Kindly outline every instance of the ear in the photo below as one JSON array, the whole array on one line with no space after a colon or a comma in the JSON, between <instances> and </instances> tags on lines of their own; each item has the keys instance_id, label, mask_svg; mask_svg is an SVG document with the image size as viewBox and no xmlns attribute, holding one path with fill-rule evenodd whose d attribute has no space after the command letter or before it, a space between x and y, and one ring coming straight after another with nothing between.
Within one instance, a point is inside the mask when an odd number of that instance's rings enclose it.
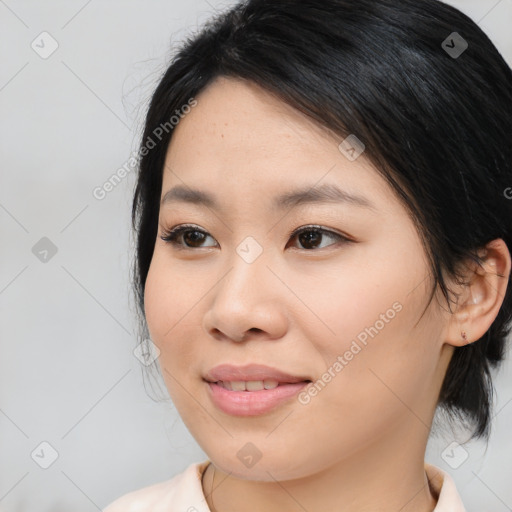
<instances>
[{"instance_id":1,"label":"ear","mask_svg":"<svg viewBox=\"0 0 512 512\"><path fill-rule=\"evenodd\" d=\"M480 264L471 260L463 265L462 270L465 283L452 285L451 289L456 290L458 297L446 324L445 342L454 346L463 346L478 340L486 333L498 314L505 296L511 269L511 256L506 244L502 239L497 239L490 242L478 251L478 256L484 261Z\"/></svg>"}]
</instances>

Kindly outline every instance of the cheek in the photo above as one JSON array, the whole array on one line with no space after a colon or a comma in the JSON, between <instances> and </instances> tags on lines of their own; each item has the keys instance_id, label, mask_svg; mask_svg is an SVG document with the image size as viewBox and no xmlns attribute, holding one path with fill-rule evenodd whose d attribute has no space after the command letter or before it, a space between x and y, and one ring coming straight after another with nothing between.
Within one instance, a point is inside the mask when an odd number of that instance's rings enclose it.
<instances>
[{"instance_id":1,"label":"cheek","mask_svg":"<svg viewBox=\"0 0 512 512\"><path fill-rule=\"evenodd\" d=\"M190 293L195 289L186 284L156 254L151 264L146 281L144 299L146 318L151 339L161 352L158 361L162 377L170 397L182 417L186 417L202 412L195 410L194 402L189 399L189 394L183 391L185 382L188 391L196 395L197 391L188 381L197 363L197 347L193 344L194 337L193 328L197 329L197 319L193 323L193 306L197 301L196 294Z\"/></svg>"},{"instance_id":2,"label":"cheek","mask_svg":"<svg viewBox=\"0 0 512 512\"><path fill-rule=\"evenodd\" d=\"M332 359L333 355L342 354L350 348L352 341L358 339L362 345L372 339L385 338L391 324L400 323L400 317L404 318L403 306L409 299L406 295L412 286L408 288L407 281L415 281L407 276L396 274L378 264L372 265L366 260L365 265L356 266L348 263L344 268L322 270L306 276L289 275L287 281L298 297L303 297L306 308L302 307L301 327L306 330L305 338L313 341L319 350Z\"/></svg>"},{"instance_id":3,"label":"cheek","mask_svg":"<svg viewBox=\"0 0 512 512\"><path fill-rule=\"evenodd\" d=\"M145 286L144 305L146 318L151 339L159 349L161 353L159 360L163 375L167 381L166 370L173 375L189 365L194 361L193 353L194 337L192 330L197 328L197 319L194 320L193 309L201 295L201 289L199 285L193 285L176 275L176 271L170 268L156 251L148 273Z\"/></svg>"},{"instance_id":4,"label":"cheek","mask_svg":"<svg viewBox=\"0 0 512 512\"><path fill-rule=\"evenodd\" d=\"M338 261L326 262L313 271L306 271L299 276L295 273L289 275L288 282L300 298L304 296L304 301L310 311L306 312L309 317L321 320L315 323L317 335L321 333L327 346L335 344L336 350L344 348L344 344L359 336L362 341L369 337L368 328L375 334L375 326L379 333L378 338L386 337L382 333L389 331L388 326L399 322L405 315L397 311L401 305L410 304L415 295L411 293L421 283L427 273L427 268L420 243L413 231L408 232L404 229L397 234L376 237L370 242L366 242L358 246L348 246L342 253ZM310 339L316 339L312 329ZM407 251L398 250L402 247L407 247Z\"/></svg>"},{"instance_id":5,"label":"cheek","mask_svg":"<svg viewBox=\"0 0 512 512\"><path fill-rule=\"evenodd\" d=\"M336 410L343 414L351 410L371 421L375 414L375 409L379 409L381 416L397 413L403 406L394 393L407 403L413 403L423 391L426 383L433 380L438 356L436 349L436 339L439 335L439 323L428 310L418 323L429 295L428 280L422 281L427 271L419 254L416 259L401 261L390 254L388 259L366 261L364 266L350 265L350 272L341 270L329 281L325 277L311 276L311 283L301 280L301 287L296 294L300 296L309 288L308 305L320 320L302 326L307 329L306 338L312 340L325 365L326 373L318 377L328 382L319 394L325 395L317 400L317 404L336 404Z\"/></svg>"},{"instance_id":6,"label":"cheek","mask_svg":"<svg viewBox=\"0 0 512 512\"><path fill-rule=\"evenodd\" d=\"M164 335L168 321L169 315L173 315L173 301L170 295L166 291L168 287L165 274L162 273L162 269L157 255L155 254L151 263L146 280L144 296L144 307L146 319L151 338L159 346Z\"/></svg>"},{"instance_id":7,"label":"cheek","mask_svg":"<svg viewBox=\"0 0 512 512\"><path fill-rule=\"evenodd\" d=\"M165 251L157 246L148 273L145 286L144 303L146 317L149 329L155 343L163 343L167 338L172 339L174 333L185 325L195 304L201 295L201 284L193 279L184 278L184 272L174 263L169 263Z\"/></svg>"}]
</instances>

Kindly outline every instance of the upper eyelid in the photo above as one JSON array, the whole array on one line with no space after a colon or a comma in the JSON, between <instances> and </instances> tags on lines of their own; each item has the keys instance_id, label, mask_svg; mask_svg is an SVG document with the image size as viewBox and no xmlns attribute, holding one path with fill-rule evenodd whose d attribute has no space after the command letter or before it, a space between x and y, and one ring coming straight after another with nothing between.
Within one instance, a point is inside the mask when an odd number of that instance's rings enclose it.
<instances>
[{"instance_id":1,"label":"upper eyelid","mask_svg":"<svg viewBox=\"0 0 512 512\"><path fill-rule=\"evenodd\" d=\"M347 241L354 241L351 237L343 233L339 233L332 229L316 224L309 225L304 225L295 229L290 233L288 234L288 238L292 238L305 231L311 231L315 230L339 239ZM218 243L214 237L206 230L194 224L180 224L168 229L162 227L163 231L161 238L169 237L172 234L176 234L176 236L180 236L188 230L200 232L210 237ZM195 248L184 245L185 249L195 249L210 248L213 246L197 247ZM177 245L183 245L178 243Z\"/></svg>"},{"instance_id":2,"label":"upper eyelid","mask_svg":"<svg viewBox=\"0 0 512 512\"><path fill-rule=\"evenodd\" d=\"M214 239L214 238L209 232L204 229L199 227L200 226L185 224L180 224L182 225L177 225L171 228L167 228L160 226L162 231L161 236L166 237L176 233L180 234L187 231L195 231L200 232Z\"/></svg>"},{"instance_id":3,"label":"upper eyelid","mask_svg":"<svg viewBox=\"0 0 512 512\"><path fill-rule=\"evenodd\" d=\"M303 231L311 230L315 230L333 234L336 235L343 236L348 238L348 236L343 234L344 233L339 233L331 228L324 227L320 225L305 225L295 229L287 236L292 236ZM175 232L179 230L194 230L205 234L214 237L206 230L196 225L190 224L181 224L169 229L162 227L162 231L166 233Z\"/></svg>"},{"instance_id":4,"label":"upper eyelid","mask_svg":"<svg viewBox=\"0 0 512 512\"><path fill-rule=\"evenodd\" d=\"M321 231L321 232L330 234L342 237L349 238L348 236L338 232L330 228L325 227L318 225L304 225L292 231L289 235L290 237L302 232L302 231L313 230Z\"/></svg>"}]
</instances>

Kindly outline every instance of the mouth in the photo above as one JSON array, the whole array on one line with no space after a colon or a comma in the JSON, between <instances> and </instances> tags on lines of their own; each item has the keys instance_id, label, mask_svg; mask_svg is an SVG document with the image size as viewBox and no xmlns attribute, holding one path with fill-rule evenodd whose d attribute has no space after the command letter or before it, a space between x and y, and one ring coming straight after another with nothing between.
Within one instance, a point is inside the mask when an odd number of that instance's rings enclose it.
<instances>
[{"instance_id":1,"label":"mouth","mask_svg":"<svg viewBox=\"0 0 512 512\"><path fill-rule=\"evenodd\" d=\"M215 367L208 371L204 378L207 382L227 384L226 389L240 390L241 391L245 390L249 391L265 389L272 389L283 384L291 384L312 380L307 376L301 376L292 374L269 366L257 364L251 364L243 366L237 366L229 364L223 364ZM246 386L242 389L242 383Z\"/></svg>"},{"instance_id":2,"label":"mouth","mask_svg":"<svg viewBox=\"0 0 512 512\"><path fill-rule=\"evenodd\" d=\"M267 379L269 380L251 380L245 381L241 380L225 381L220 380L214 383L221 386L229 391L260 391L263 389L274 389L281 385L289 383L283 382L279 382L276 380Z\"/></svg>"},{"instance_id":3,"label":"mouth","mask_svg":"<svg viewBox=\"0 0 512 512\"><path fill-rule=\"evenodd\" d=\"M231 365L220 365L210 370L203 378L209 389L209 395L214 405L224 413L236 416L253 416L266 413L287 402L312 381L310 378L291 374L277 369L262 365L235 366Z\"/></svg>"},{"instance_id":4,"label":"mouth","mask_svg":"<svg viewBox=\"0 0 512 512\"><path fill-rule=\"evenodd\" d=\"M308 383L312 380L297 381L295 382L286 382L269 379L263 380L239 381L222 381L210 382L230 391L244 391L251 392L265 390L271 390L284 385L302 383Z\"/></svg>"}]
</instances>

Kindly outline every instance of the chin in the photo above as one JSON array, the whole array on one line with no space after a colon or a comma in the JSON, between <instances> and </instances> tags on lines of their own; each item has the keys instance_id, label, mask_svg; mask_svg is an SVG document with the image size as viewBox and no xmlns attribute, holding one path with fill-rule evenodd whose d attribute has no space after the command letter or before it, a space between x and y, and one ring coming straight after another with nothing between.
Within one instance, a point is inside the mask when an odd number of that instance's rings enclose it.
<instances>
[{"instance_id":1,"label":"chin","mask_svg":"<svg viewBox=\"0 0 512 512\"><path fill-rule=\"evenodd\" d=\"M266 482L270 482L290 480L306 477L311 471L311 469L306 461L295 460L291 466L291 456L283 454L277 457L275 453L271 458L263 456L250 467L249 461L247 467L236 455L231 458L227 457L225 451L217 456L213 454L209 458L219 470L237 479Z\"/></svg>"}]
</instances>

